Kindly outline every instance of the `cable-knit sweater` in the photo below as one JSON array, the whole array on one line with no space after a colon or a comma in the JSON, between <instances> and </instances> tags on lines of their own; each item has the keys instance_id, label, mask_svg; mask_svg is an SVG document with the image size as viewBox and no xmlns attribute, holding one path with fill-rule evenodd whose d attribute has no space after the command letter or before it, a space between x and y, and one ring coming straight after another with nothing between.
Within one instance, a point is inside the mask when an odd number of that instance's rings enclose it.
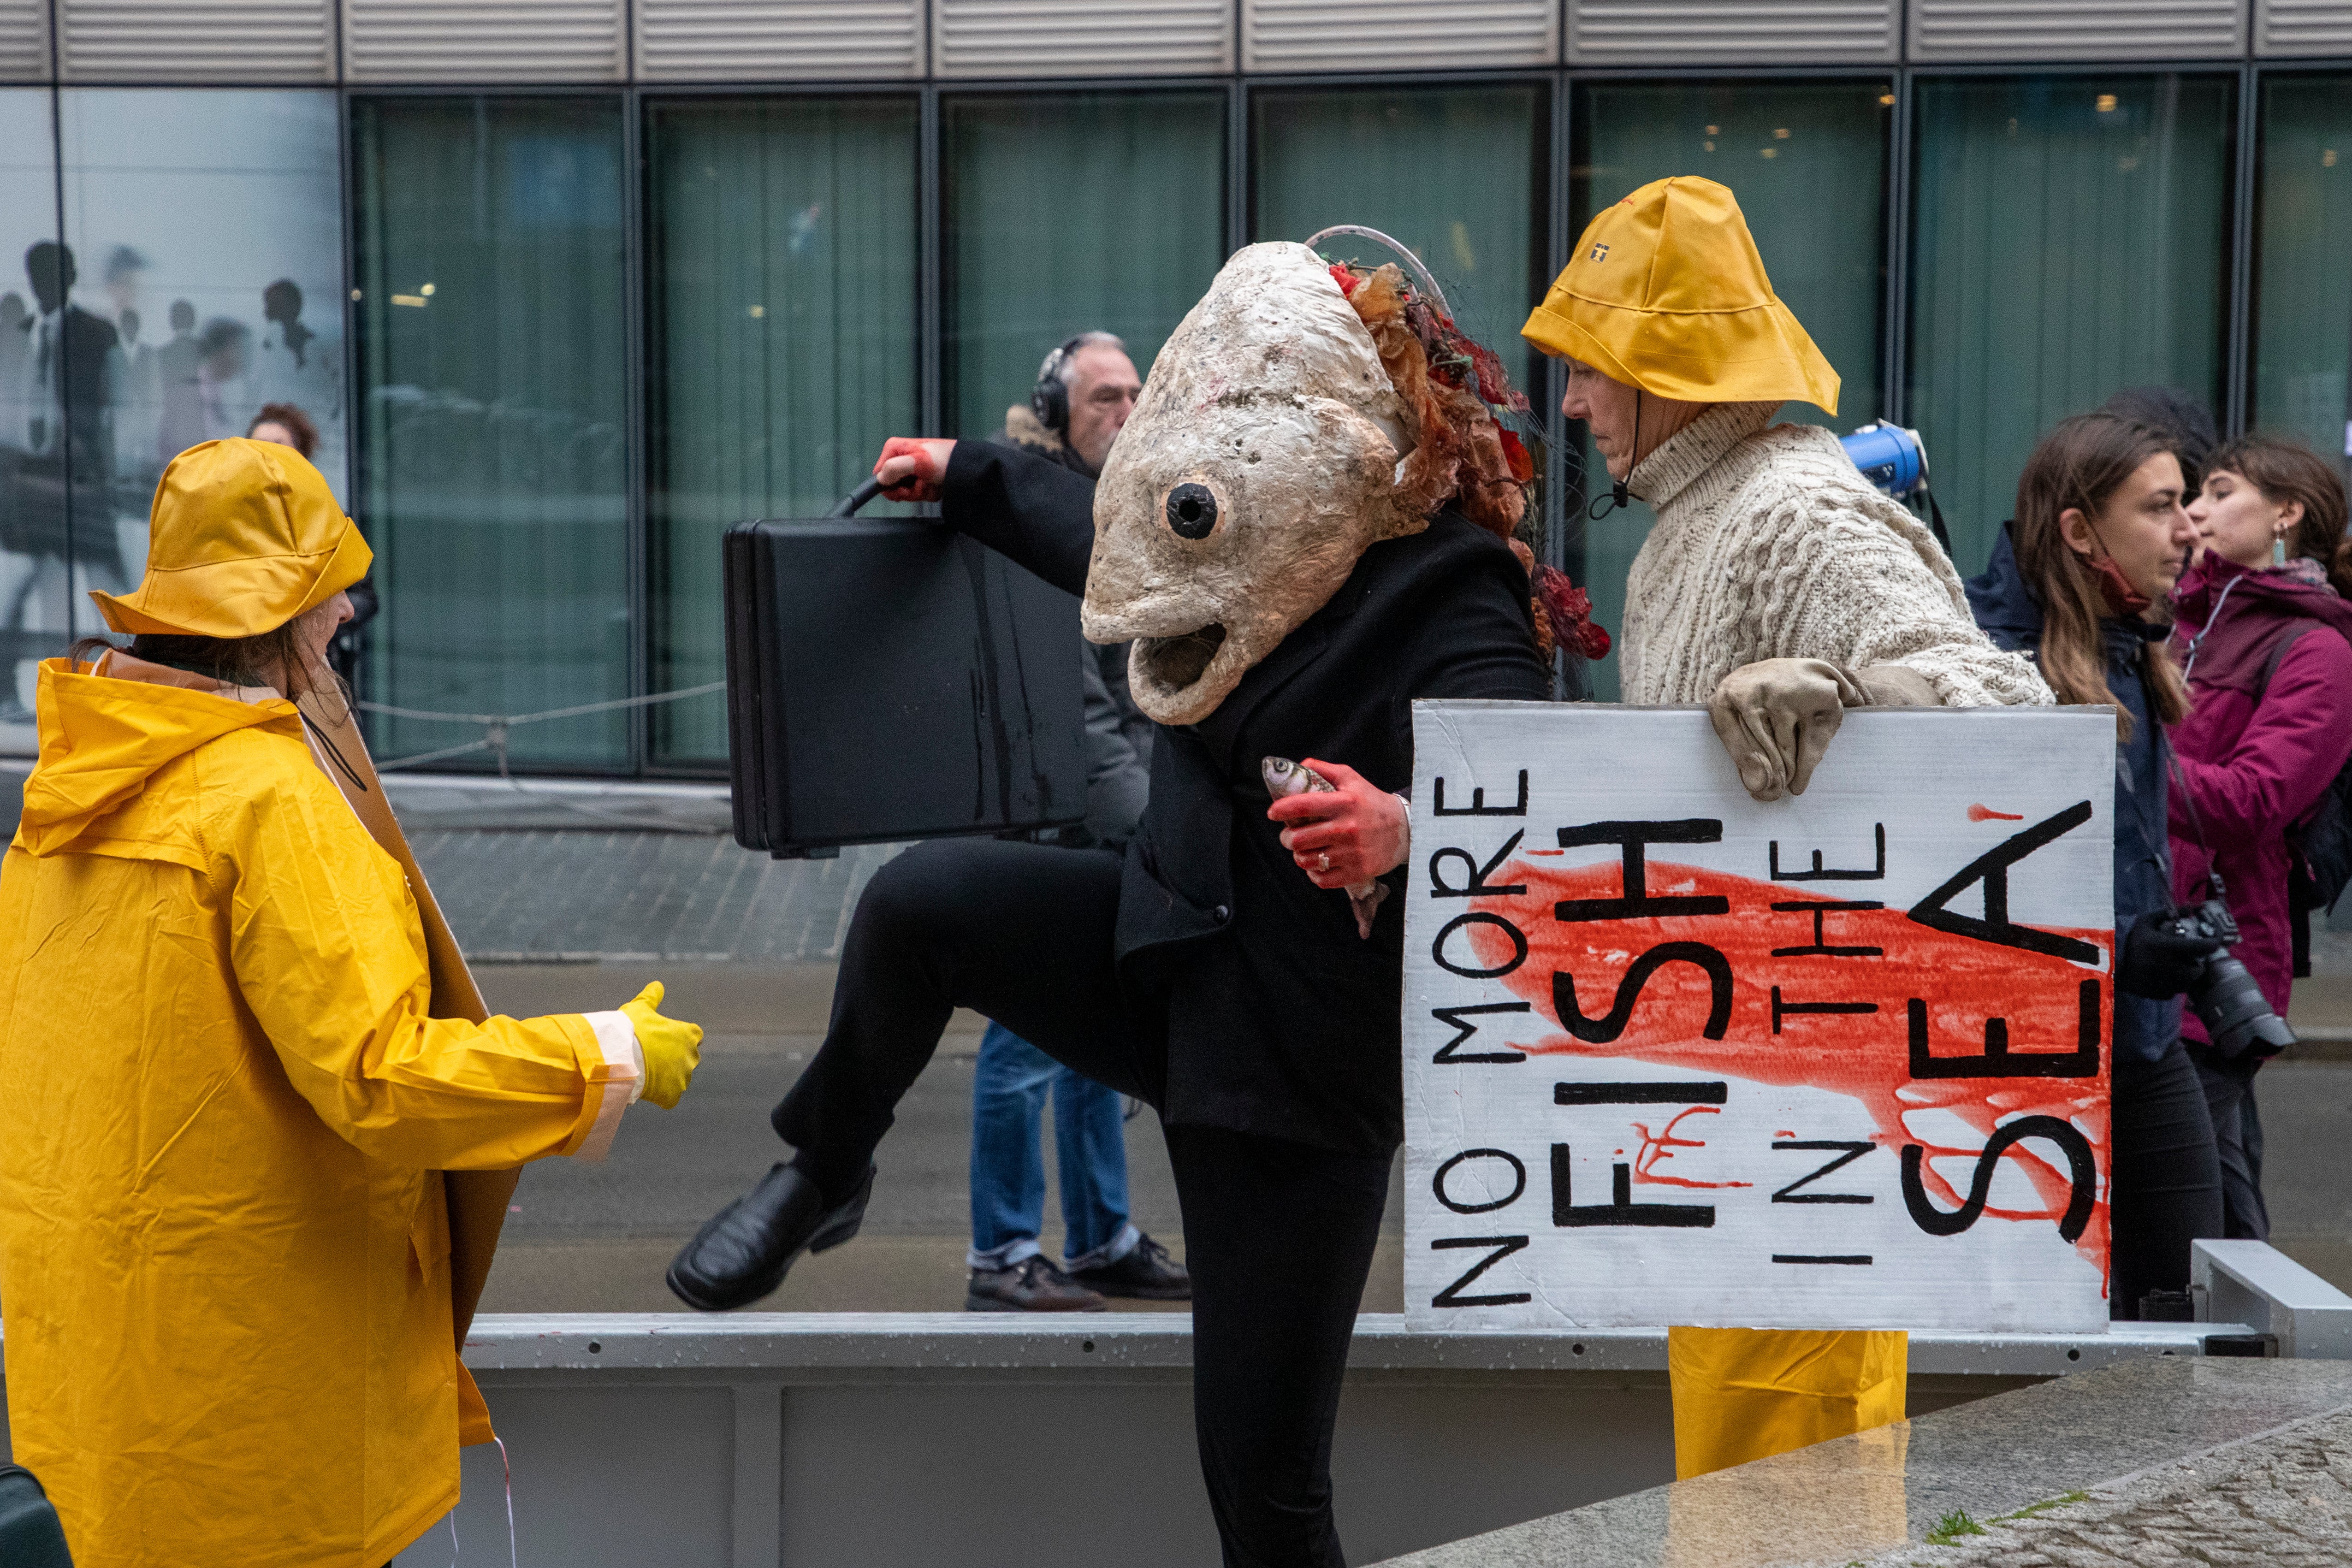
<instances>
[{"instance_id":1,"label":"cable-knit sweater","mask_svg":"<svg viewBox=\"0 0 2352 1568\"><path fill-rule=\"evenodd\" d=\"M1973 622L1958 571L1927 529L1904 507L1866 482L1829 431L1790 423L1765 429L1777 403L1726 403L1710 408L1640 463L1627 487L1655 508L1658 519L1630 569L1620 676L1626 703L1652 705L1703 704L1732 669L1769 658L1813 658L1852 668L1897 663L1923 675L1948 707L2051 704L2053 696L2030 658L1997 650Z\"/></svg>"}]
</instances>

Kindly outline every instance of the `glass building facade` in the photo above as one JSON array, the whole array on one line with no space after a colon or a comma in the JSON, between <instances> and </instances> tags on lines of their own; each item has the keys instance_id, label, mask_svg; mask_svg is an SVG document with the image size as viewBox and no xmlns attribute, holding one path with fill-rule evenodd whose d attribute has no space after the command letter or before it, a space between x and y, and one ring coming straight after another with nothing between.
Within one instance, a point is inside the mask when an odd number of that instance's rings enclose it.
<instances>
[{"instance_id":1,"label":"glass building facade","mask_svg":"<svg viewBox=\"0 0 2352 1568\"><path fill-rule=\"evenodd\" d=\"M477 738L480 729L419 714L531 715L709 685L722 676L719 535L739 519L818 514L855 484L892 434L993 434L1052 347L1082 329L1118 332L1143 369L1233 247L1350 223L1391 233L1426 260L1466 327L1501 351L1540 409L1557 405L1559 373L1515 335L1591 214L1653 178L1704 173L1735 189L1776 285L1843 378L1840 408L1784 411L1842 431L1884 417L1921 430L1961 570L1980 569L2032 441L2055 420L2135 385L2179 386L2210 402L2224 428L2275 430L2344 454L2352 322L2352 62L2203 66L1857 67L1739 74L1557 68L1323 78L1244 75L1068 83L853 82L832 88L0 86L0 632L15 663L0 701L0 747L29 748L30 662L97 628L80 591L136 578L153 479L171 452L244 427L264 402L295 402L321 429L319 462L375 546L380 601L362 667L382 757L413 757ZM704 777L724 773L724 700L712 695L516 727L512 766L547 773ZM1553 414L1543 543L1617 627L1626 570L1650 521L1639 506L1590 517L1585 441ZM1613 658L1587 672L1594 695L1616 695ZM1378 261L1378 246L1343 237L1326 250Z\"/></svg>"}]
</instances>

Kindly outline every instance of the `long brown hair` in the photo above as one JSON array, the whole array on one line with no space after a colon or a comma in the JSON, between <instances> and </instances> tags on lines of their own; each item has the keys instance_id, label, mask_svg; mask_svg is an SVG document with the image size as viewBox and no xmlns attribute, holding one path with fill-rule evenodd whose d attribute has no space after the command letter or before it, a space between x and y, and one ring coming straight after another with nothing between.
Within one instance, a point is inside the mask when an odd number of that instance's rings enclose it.
<instances>
[{"instance_id":1,"label":"long brown hair","mask_svg":"<svg viewBox=\"0 0 2352 1568\"><path fill-rule=\"evenodd\" d=\"M275 687L281 672L288 685L299 687L284 695L298 702L312 692L311 674L301 667L297 617L269 631L245 638L221 639L193 635L136 634L127 649L99 635L81 638L68 652L75 665L91 663L111 651L122 651L130 656L208 676L230 687Z\"/></svg>"},{"instance_id":2,"label":"long brown hair","mask_svg":"<svg viewBox=\"0 0 2352 1568\"><path fill-rule=\"evenodd\" d=\"M2346 486L2332 465L2297 442L2275 437L2251 435L2233 440L2217 451L2209 461L2208 471L2227 471L2247 481L2274 507L2294 500L2303 505L2303 516L2288 545L2292 555L2315 559L2326 570L2331 586L2343 597L2352 601L2352 542L2346 539L2347 511Z\"/></svg>"},{"instance_id":3,"label":"long brown hair","mask_svg":"<svg viewBox=\"0 0 2352 1568\"><path fill-rule=\"evenodd\" d=\"M2072 507L2095 521L2125 482L2151 456L2174 450L2171 439L2155 428L2113 414L2097 413L2066 418L2043 438L2024 465L2019 481L2013 544L2021 571L2044 613L2038 663L2062 704L2116 706L2119 741L2130 739L2133 719L2107 684L2102 621L2109 612L2095 573L2064 538L2059 517ZM2185 716L2189 704L2184 681L2159 640L2142 643L2142 670L2157 721L2168 727Z\"/></svg>"}]
</instances>

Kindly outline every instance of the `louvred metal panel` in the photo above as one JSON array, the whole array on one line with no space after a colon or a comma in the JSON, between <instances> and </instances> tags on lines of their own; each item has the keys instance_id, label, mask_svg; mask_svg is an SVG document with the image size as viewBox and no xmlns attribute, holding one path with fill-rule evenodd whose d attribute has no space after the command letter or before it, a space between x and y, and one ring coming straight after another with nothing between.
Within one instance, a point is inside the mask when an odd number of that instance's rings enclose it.
<instances>
[{"instance_id":1,"label":"louvred metal panel","mask_svg":"<svg viewBox=\"0 0 2352 1568\"><path fill-rule=\"evenodd\" d=\"M924 21L920 0L636 0L637 76L644 80L772 80L905 78L923 74Z\"/></svg>"},{"instance_id":2,"label":"louvred metal panel","mask_svg":"<svg viewBox=\"0 0 2352 1568\"><path fill-rule=\"evenodd\" d=\"M58 63L61 78L69 82L321 82L334 79L332 16L327 0L64 0L58 8Z\"/></svg>"},{"instance_id":3,"label":"louvred metal panel","mask_svg":"<svg viewBox=\"0 0 2352 1568\"><path fill-rule=\"evenodd\" d=\"M619 79L625 72L624 24L619 0L344 0L345 71L351 81L373 83L486 83L589 82Z\"/></svg>"},{"instance_id":4,"label":"louvred metal panel","mask_svg":"<svg viewBox=\"0 0 2352 1568\"><path fill-rule=\"evenodd\" d=\"M2352 0L2257 0L2255 26L2255 54L2266 57L2352 56Z\"/></svg>"},{"instance_id":5,"label":"louvred metal panel","mask_svg":"<svg viewBox=\"0 0 2352 1568\"><path fill-rule=\"evenodd\" d=\"M1568 58L1579 65L1790 65L1894 61L1898 52L1896 0L1570 0Z\"/></svg>"},{"instance_id":6,"label":"louvred metal panel","mask_svg":"<svg viewBox=\"0 0 2352 1568\"><path fill-rule=\"evenodd\" d=\"M2180 60L2234 57L2243 53L2246 25L2244 0L1912 0L1908 56L1920 62L2014 61L2021 63L2137 59Z\"/></svg>"},{"instance_id":7,"label":"louvred metal panel","mask_svg":"<svg viewBox=\"0 0 2352 1568\"><path fill-rule=\"evenodd\" d=\"M50 70L47 34L47 6L45 0L0 0L0 82L33 82L47 80Z\"/></svg>"},{"instance_id":8,"label":"louvred metal panel","mask_svg":"<svg viewBox=\"0 0 2352 1568\"><path fill-rule=\"evenodd\" d=\"M1234 68L1234 14L1230 0L934 0L934 72L942 78L1087 77L1222 74Z\"/></svg>"},{"instance_id":9,"label":"louvred metal panel","mask_svg":"<svg viewBox=\"0 0 2352 1568\"><path fill-rule=\"evenodd\" d=\"M1437 5L1423 0L1244 0L1244 68L1252 71L1384 70L1503 68L1549 65L1559 59L1559 8L1554 0L1459 0Z\"/></svg>"}]
</instances>

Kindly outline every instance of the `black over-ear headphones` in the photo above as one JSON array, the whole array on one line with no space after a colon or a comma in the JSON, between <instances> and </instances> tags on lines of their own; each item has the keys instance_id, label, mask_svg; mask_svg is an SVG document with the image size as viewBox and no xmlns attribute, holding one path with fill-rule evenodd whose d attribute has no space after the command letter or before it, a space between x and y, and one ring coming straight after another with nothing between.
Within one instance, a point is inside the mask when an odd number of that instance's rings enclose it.
<instances>
[{"instance_id":1,"label":"black over-ear headphones","mask_svg":"<svg viewBox=\"0 0 2352 1568\"><path fill-rule=\"evenodd\" d=\"M1028 400L1032 410L1044 426L1066 437L1070 421L1069 389L1063 376L1076 350L1090 334L1081 333L1068 338L1045 358Z\"/></svg>"}]
</instances>

